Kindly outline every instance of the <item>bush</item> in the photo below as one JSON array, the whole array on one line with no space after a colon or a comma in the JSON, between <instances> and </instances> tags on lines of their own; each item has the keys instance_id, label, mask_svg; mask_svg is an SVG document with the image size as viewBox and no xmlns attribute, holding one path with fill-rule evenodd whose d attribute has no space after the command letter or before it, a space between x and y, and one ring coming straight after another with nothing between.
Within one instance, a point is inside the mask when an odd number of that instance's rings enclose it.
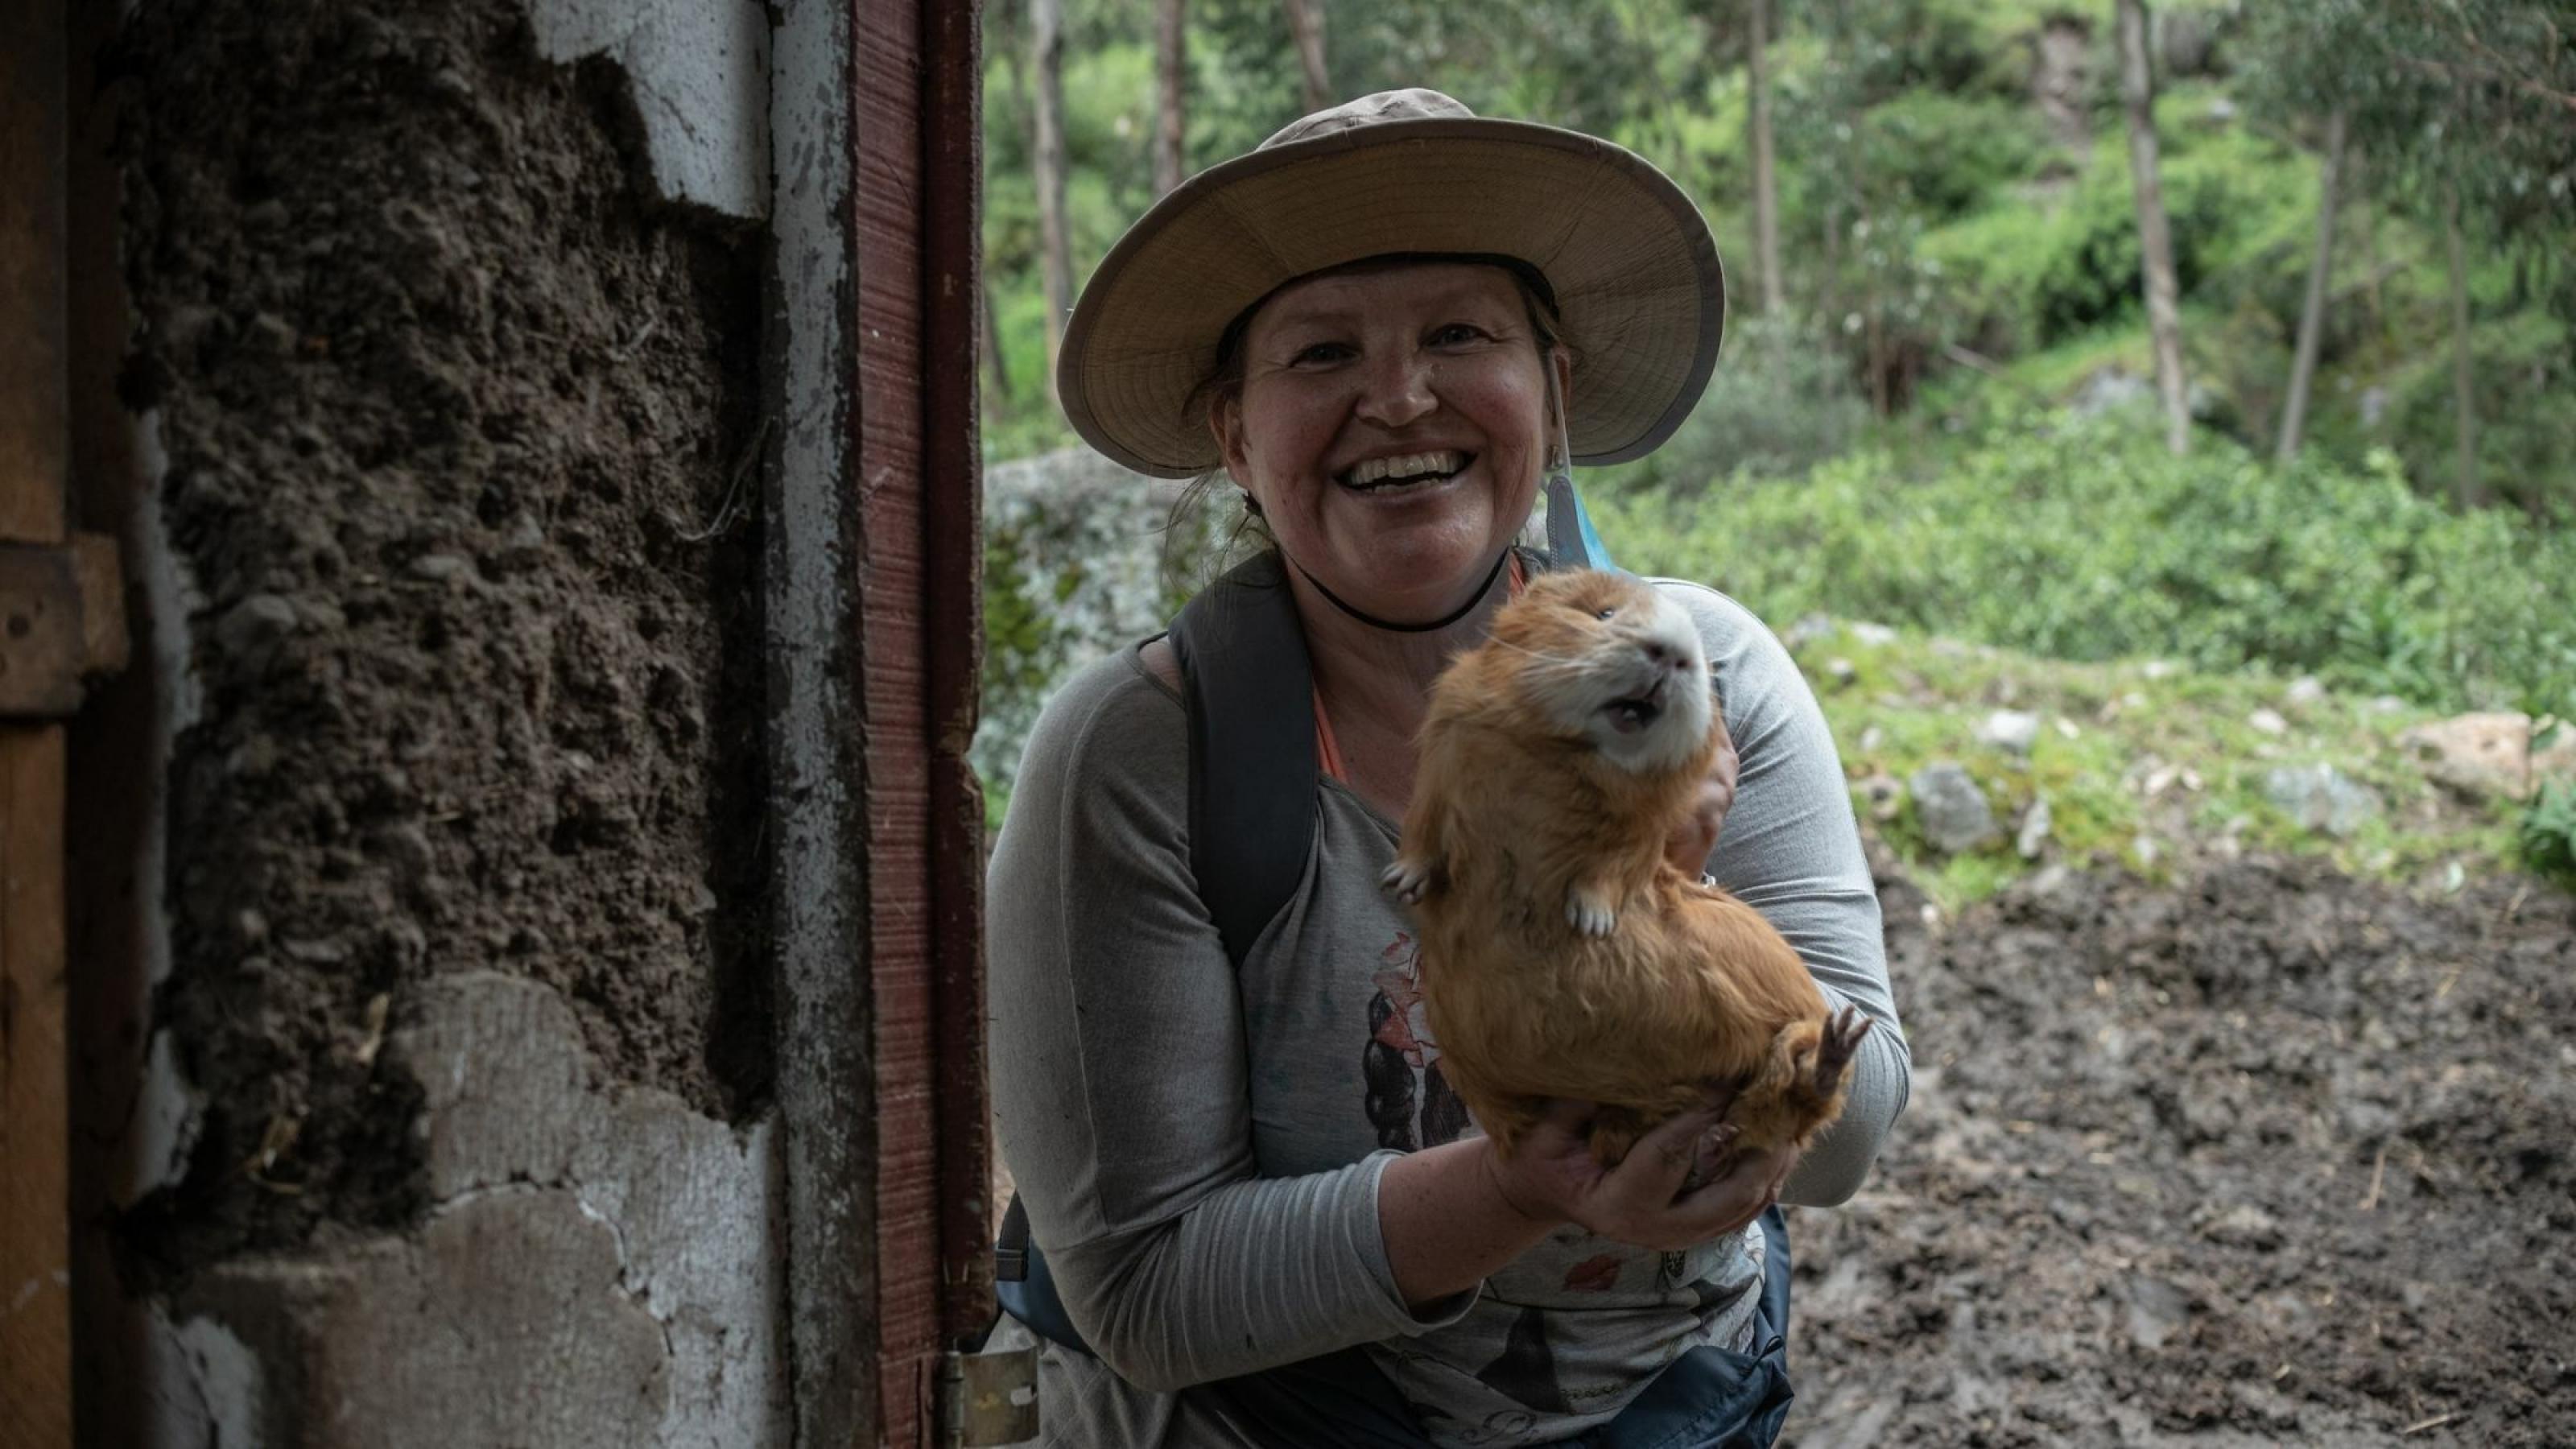
<instances>
[{"instance_id":1,"label":"bush","mask_svg":"<svg viewBox=\"0 0 2576 1449\"><path fill-rule=\"evenodd\" d=\"M1862 154L1867 175L1897 177L1916 203L1931 219L1944 220L1963 215L2012 183L2029 178L2048 149L2040 128L2026 102L1967 98L1930 90L1910 91L1869 111L1862 137Z\"/></svg>"},{"instance_id":2,"label":"bush","mask_svg":"<svg viewBox=\"0 0 2576 1449\"><path fill-rule=\"evenodd\" d=\"M2309 460L2282 471L2217 438L2184 459L2169 458L2147 430L2106 419L2085 425L2010 425L1928 470L1884 446L1833 460L1799 481L1738 481L1698 497L1639 494L1602 499L1600 526L1615 555L1630 567L1709 580L1776 621L1818 610L1921 628L2062 659L2167 656L2210 671L2250 667L2313 675L2348 691L2394 694L2434 708L2517 707L2536 713L2576 714L2576 616L2555 591L2576 574L2576 535L2530 532L2521 519L2487 510L2462 517L2410 490L2393 455L2378 451L2360 471Z\"/></svg>"},{"instance_id":3,"label":"bush","mask_svg":"<svg viewBox=\"0 0 2576 1449\"><path fill-rule=\"evenodd\" d=\"M1646 459L1608 471L1612 487L1643 487L1695 493L1714 478L1745 470L1761 476L1798 473L1850 447L1865 431L1871 416L1840 353L1814 330L1754 315L1741 321L1730 320L1721 361L1701 401L1673 438Z\"/></svg>"}]
</instances>

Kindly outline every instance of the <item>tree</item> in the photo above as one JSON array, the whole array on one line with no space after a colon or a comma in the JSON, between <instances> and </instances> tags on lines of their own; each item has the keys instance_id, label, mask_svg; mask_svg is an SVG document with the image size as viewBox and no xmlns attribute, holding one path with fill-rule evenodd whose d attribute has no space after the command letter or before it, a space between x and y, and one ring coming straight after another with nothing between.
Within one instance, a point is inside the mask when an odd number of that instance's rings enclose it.
<instances>
[{"instance_id":1,"label":"tree","mask_svg":"<svg viewBox=\"0 0 2576 1449\"><path fill-rule=\"evenodd\" d=\"M2347 113L2339 107L2329 114L2325 154L2321 164L2316 247L2309 275L2276 455L2279 462L2288 463L2299 450L2309 395L2318 358L2331 269L2338 199L2338 182L2344 159L2348 126Z\"/></svg>"},{"instance_id":2,"label":"tree","mask_svg":"<svg viewBox=\"0 0 2576 1449\"><path fill-rule=\"evenodd\" d=\"M1048 397L1054 397L1057 359L1072 302L1073 282L1065 198L1064 102L1062 80L1063 27L1060 0L1030 0L1035 87L1033 168L1037 185L1042 274L1047 314L1046 343Z\"/></svg>"},{"instance_id":3,"label":"tree","mask_svg":"<svg viewBox=\"0 0 2576 1449\"><path fill-rule=\"evenodd\" d=\"M1752 162L1756 240L1756 262L1762 284L1762 305L1765 316L1777 320L1786 314L1777 218L1777 199L1767 51L1767 0L1752 0L1748 8L1749 33L1747 55L1749 102L1747 125Z\"/></svg>"},{"instance_id":4,"label":"tree","mask_svg":"<svg viewBox=\"0 0 2576 1449\"><path fill-rule=\"evenodd\" d=\"M2175 267L2158 172L2158 147L2154 127L2152 74L2148 58L2147 19L2144 0L2115 0L2124 107L2131 152L2131 167L2141 246L2143 281L2159 386L2166 417L2166 438L2169 451L2178 456L2188 451L2190 424L2179 321Z\"/></svg>"},{"instance_id":5,"label":"tree","mask_svg":"<svg viewBox=\"0 0 2576 1449\"><path fill-rule=\"evenodd\" d=\"M2464 508L2481 504L2486 500L2478 469L2472 334L2458 186L2450 183L2444 189L2444 218L2453 327L2457 460L2454 486L2457 502Z\"/></svg>"},{"instance_id":6,"label":"tree","mask_svg":"<svg viewBox=\"0 0 2576 1449\"><path fill-rule=\"evenodd\" d=\"M2297 6L2263 7L2253 14L2246 38L2248 98L2265 120L2284 129L2319 115L2329 118L2323 212L2353 189L2349 158L2337 158L2335 116L2344 118L2339 139L2368 158L2373 199L2426 218L2441 237L2448 276L2456 452L2452 488L2463 505L2483 501L2468 268L2473 243L2495 247L2559 280L2540 300L2565 322L2576 323L2576 290L2550 262L2565 253L2576 195L2576 55L2560 29L2565 6L2528 0L2314 0ZM2313 386L2300 387L2313 362L2293 363L2293 403L2303 407ZM2538 480L2519 480L2523 502L2539 507ZM2295 447L2296 417L2285 419L2283 448ZM2320 214L2320 264L2332 218ZM2303 313L2302 358L2312 343Z\"/></svg>"},{"instance_id":7,"label":"tree","mask_svg":"<svg viewBox=\"0 0 2576 1449\"><path fill-rule=\"evenodd\" d=\"M1323 109L1332 104L1332 91L1326 66L1325 21L1320 0L1283 0L1283 6L1303 70L1307 113Z\"/></svg>"},{"instance_id":8,"label":"tree","mask_svg":"<svg viewBox=\"0 0 2576 1449\"><path fill-rule=\"evenodd\" d=\"M1186 60L1185 0L1156 0L1156 39L1158 101L1154 140L1154 185L1158 196L1178 188L1185 175L1184 146L1184 76Z\"/></svg>"}]
</instances>

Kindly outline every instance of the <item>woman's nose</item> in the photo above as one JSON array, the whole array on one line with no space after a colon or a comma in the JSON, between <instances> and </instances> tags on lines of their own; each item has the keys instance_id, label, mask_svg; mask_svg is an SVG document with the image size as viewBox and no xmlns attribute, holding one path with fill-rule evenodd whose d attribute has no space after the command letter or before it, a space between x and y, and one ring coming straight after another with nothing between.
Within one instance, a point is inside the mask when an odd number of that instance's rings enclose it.
<instances>
[{"instance_id":1,"label":"woman's nose","mask_svg":"<svg viewBox=\"0 0 2576 1449\"><path fill-rule=\"evenodd\" d=\"M1430 380L1430 369L1423 359L1408 354L1375 360L1362 374L1362 394L1357 409L1361 418L1387 428L1401 428L1433 411L1438 405Z\"/></svg>"}]
</instances>

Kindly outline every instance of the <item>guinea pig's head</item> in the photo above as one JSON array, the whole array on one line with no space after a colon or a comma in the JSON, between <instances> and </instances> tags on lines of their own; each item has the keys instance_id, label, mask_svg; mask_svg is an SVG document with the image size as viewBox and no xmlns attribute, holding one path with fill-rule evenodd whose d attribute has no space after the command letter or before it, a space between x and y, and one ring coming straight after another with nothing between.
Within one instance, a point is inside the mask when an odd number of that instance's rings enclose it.
<instances>
[{"instance_id":1,"label":"guinea pig's head","mask_svg":"<svg viewBox=\"0 0 2576 1449\"><path fill-rule=\"evenodd\" d=\"M1686 763L1707 739L1714 702L1709 667L1698 631L1684 610L1641 580L1604 571L1567 571L1541 575L1495 617L1487 650L1498 678L1492 681L1566 737L1587 739L1612 765L1635 771L1670 769Z\"/></svg>"}]
</instances>

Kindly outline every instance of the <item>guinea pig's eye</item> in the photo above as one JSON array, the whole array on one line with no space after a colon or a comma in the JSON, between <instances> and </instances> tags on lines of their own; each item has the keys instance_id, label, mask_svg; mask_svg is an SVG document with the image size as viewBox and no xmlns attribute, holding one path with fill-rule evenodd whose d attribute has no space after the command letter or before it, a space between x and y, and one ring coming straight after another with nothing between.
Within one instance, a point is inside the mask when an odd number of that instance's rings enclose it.
<instances>
[{"instance_id":1,"label":"guinea pig's eye","mask_svg":"<svg viewBox=\"0 0 2576 1449\"><path fill-rule=\"evenodd\" d=\"M1596 617L1605 620L1612 618L1617 613L1616 606L1602 608L1597 611Z\"/></svg>"}]
</instances>

